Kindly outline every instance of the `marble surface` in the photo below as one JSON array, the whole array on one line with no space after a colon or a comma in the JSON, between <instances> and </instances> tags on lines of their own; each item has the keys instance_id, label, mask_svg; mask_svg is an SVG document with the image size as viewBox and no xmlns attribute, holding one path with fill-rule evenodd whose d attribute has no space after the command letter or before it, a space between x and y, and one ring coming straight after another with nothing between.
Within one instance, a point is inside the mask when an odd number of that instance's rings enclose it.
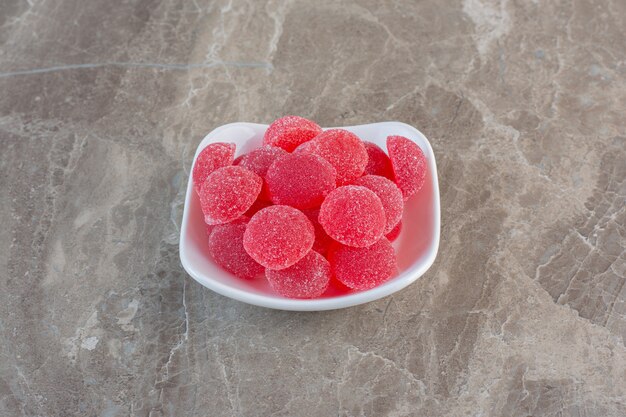
<instances>
[{"instance_id":1,"label":"marble surface","mask_svg":"<svg viewBox=\"0 0 626 417\"><path fill-rule=\"evenodd\" d=\"M626 2L565 0L359 1L118 0L2 0L0 6L0 416L626 416ZM421 280L391 297L350 309L319 313L280 312L249 306L214 294L188 278L178 261L178 238L184 192L193 152L203 135L217 126L232 121L268 122L286 113L303 115L330 127L396 119L419 127L430 139L438 159L442 200L442 238L438 260Z\"/></svg>"}]
</instances>

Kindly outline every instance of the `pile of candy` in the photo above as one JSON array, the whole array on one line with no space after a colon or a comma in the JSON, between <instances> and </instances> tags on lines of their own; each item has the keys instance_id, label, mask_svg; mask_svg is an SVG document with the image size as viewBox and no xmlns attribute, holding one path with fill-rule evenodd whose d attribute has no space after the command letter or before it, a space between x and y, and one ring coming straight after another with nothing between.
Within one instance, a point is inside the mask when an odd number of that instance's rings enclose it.
<instances>
[{"instance_id":1,"label":"pile of candy","mask_svg":"<svg viewBox=\"0 0 626 417\"><path fill-rule=\"evenodd\" d=\"M374 143L365 142L348 130L334 129L324 131L312 121L296 116L285 116L273 122L264 135L263 146L235 159L235 144L213 143L204 148L198 156L192 171L194 188L198 194L207 227L209 252L217 264L240 279L253 279L264 274L272 289L283 296L293 298L313 298L323 295L333 278L352 290L367 290L385 282L397 273L396 255L390 242L396 239L400 233L404 202L420 190L425 180L427 165L423 152L415 143L401 136L388 136L386 153Z\"/></svg>"}]
</instances>

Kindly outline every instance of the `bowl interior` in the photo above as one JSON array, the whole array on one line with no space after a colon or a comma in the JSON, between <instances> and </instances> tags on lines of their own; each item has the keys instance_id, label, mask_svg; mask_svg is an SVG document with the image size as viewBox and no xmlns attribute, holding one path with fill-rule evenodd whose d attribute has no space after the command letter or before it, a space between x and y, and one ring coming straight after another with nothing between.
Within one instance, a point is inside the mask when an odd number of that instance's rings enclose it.
<instances>
[{"instance_id":1,"label":"bowl interior","mask_svg":"<svg viewBox=\"0 0 626 417\"><path fill-rule=\"evenodd\" d=\"M215 264L208 253L207 238L198 196L193 189L191 177L188 184L180 242L181 262L190 275L202 284L221 294L246 302L267 307L297 310L318 310L344 307L369 301L385 296L402 288L421 276L431 265L436 255L439 238L439 199L435 159L429 143L421 133L411 126L397 122L385 122L343 128L354 133L364 140L375 143L385 150L387 135L402 135L416 142L422 149L428 161L428 171L426 181L421 191L407 202L402 220L403 224L401 234L393 244L397 251L399 271L398 276L375 288L367 291L352 291L336 283L319 299L307 300L287 299L273 292L264 278L248 281L242 280L228 273ZM234 142L237 146L237 156L247 152L261 145L267 125L244 123L234 123L214 129L198 146L194 160L202 149L212 142Z\"/></svg>"}]
</instances>

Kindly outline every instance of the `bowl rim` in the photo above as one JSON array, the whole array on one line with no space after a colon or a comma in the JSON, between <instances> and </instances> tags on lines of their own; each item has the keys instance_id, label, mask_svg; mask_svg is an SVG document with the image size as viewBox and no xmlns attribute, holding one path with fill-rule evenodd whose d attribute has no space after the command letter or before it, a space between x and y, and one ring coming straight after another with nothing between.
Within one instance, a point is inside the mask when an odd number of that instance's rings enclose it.
<instances>
[{"instance_id":1,"label":"bowl rim","mask_svg":"<svg viewBox=\"0 0 626 417\"><path fill-rule=\"evenodd\" d=\"M198 271L190 261L187 255L187 230L186 226L189 220L189 212L188 208L193 190L193 180L190 172L186 191L182 222L180 228L179 255L181 263L186 272L200 284L219 294L249 304L274 309L296 311L320 311L344 308L366 303L388 296L410 285L423 275L434 263L439 250L441 218L440 198L436 160L432 147L426 136L420 131L414 127L405 123L396 121L380 122L348 126L323 128L324 130L336 128L348 129L390 124L399 125L412 131L423 138L428 148L427 154L432 156L430 161L433 190L434 217L433 240L423 260L412 265L385 285L378 286L368 290L329 298L301 299L278 298L248 292L217 281ZM221 130L236 126L250 127L254 129L266 128L270 125L264 124L241 122L235 122L220 126L208 133L198 145L193 159L192 166L201 150L206 146L207 139Z\"/></svg>"}]
</instances>

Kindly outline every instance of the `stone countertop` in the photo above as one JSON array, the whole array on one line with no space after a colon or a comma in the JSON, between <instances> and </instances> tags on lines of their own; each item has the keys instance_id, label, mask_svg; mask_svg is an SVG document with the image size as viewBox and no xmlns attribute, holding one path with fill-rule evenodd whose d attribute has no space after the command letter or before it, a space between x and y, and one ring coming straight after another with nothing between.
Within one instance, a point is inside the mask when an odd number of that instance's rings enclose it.
<instances>
[{"instance_id":1,"label":"stone countertop","mask_svg":"<svg viewBox=\"0 0 626 417\"><path fill-rule=\"evenodd\" d=\"M0 6L0 286L0 416L626 416L626 32L626 2L466 0L462 1L377 1L99 0L4 0ZM315 313L278 312L246 305L215 294L188 277L179 263L178 238L184 193L194 150L204 135L218 125L235 121L268 122L283 114L300 114L328 127L397 119L420 128L431 140L439 165L442 213L442 236L438 260L422 279L393 296L346 310Z\"/></svg>"}]
</instances>

